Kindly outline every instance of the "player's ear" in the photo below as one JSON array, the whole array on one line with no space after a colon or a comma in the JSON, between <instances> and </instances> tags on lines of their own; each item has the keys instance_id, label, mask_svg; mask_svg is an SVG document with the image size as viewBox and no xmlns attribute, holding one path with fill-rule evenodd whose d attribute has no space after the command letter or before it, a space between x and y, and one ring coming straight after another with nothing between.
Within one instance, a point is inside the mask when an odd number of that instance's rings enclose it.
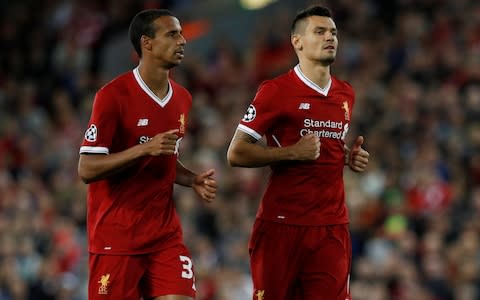
<instances>
[{"instance_id":1,"label":"player's ear","mask_svg":"<svg viewBox=\"0 0 480 300\"><path fill-rule=\"evenodd\" d=\"M151 50L152 46L151 45L151 38L147 36L143 35L142 35L140 39L140 41L142 48L144 48L148 50Z\"/></svg>"},{"instance_id":2,"label":"player's ear","mask_svg":"<svg viewBox=\"0 0 480 300\"><path fill-rule=\"evenodd\" d=\"M291 37L291 41L292 45L295 50L302 50L303 48L301 41L301 39L299 35L297 34L292 34Z\"/></svg>"}]
</instances>

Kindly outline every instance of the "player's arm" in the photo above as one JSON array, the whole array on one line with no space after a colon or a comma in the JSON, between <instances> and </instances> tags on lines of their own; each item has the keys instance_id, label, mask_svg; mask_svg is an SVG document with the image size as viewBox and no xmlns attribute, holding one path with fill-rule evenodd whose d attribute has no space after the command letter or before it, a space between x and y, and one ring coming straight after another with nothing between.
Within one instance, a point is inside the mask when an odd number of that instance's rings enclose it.
<instances>
[{"instance_id":1,"label":"player's arm","mask_svg":"<svg viewBox=\"0 0 480 300\"><path fill-rule=\"evenodd\" d=\"M299 141L292 145L284 147L269 147L260 143L253 137L241 130L237 129L231 142L227 152L227 159L230 166L235 167L262 167L277 162L295 160L314 160L318 158L320 153L320 142L318 137L312 134L301 137Z\"/></svg>"},{"instance_id":2,"label":"player's arm","mask_svg":"<svg viewBox=\"0 0 480 300\"><path fill-rule=\"evenodd\" d=\"M87 184L96 181L107 178L125 169L129 166L133 164L136 160L144 155L140 145L138 145L124 151L111 154L80 154L78 166L78 173L83 182Z\"/></svg>"},{"instance_id":3,"label":"player's arm","mask_svg":"<svg viewBox=\"0 0 480 300\"><path fill-rule=\"evenodd\" d=\"M192 171L184 166L181 162L181 161L177 160L176 170L176 174L175 183L183 186L190 187L192 186L194 179L197 175L197 174Z\"/></svg>"},{"instance_id":4,"label":"player's arm","mask_svg":"<svg viewBox=\"0 0 480 300\"><path fill-rule=\"evenodd\" d=\"M153 137L149 142L137 145L120 152L105 155L95 154L81 154L78 163L78 173L80 177L85 183L89 183L104 179L125 169L133 164L138 159L145 156L172 155L174 154L176 143L178 137L175 133L179 130L175 129L162 133L160 133Z\"/></svg>"},{"instance_id":5,"label":"player's arm","mask_svg":"<svg viewBox=\"0 0 480 300\"><path fill-rule=\"evenodd\" d=\"M217 186L216 180L212 177L214 173L213 168L207 171L200 174L197 174L187 168L177 159L176 174L175 183L184 186L191 187L195 191L197 195L205 201L210 202L214 200L216 196Z\"/></svg>"}]
</instances>

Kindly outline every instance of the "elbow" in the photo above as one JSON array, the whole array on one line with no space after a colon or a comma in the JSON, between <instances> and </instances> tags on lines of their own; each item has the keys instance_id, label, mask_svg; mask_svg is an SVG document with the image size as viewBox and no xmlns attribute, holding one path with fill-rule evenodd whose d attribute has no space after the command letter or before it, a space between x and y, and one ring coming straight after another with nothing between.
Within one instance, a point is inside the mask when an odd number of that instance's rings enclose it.
<instances>
[{"instance_id":1,"label":"elbow","mask_svg":"<svg viewBox=\"0 0 480 300\"><path fill-rule=\"evenodd\" d=\"M86 184L88 184L94 181L94 177L84 168L79 164L77 172L80 179Z\"/></svg>"},{"instance_id":2,"label":"elbow","mask_svg":"<svg viewBox=\"0 0 480 300\"><path fill-rule=\"evenodd\" d=\"M84 177L80 177L83 183L87 184L91 184L89 183L93 182L93 179L88 178Z\"/></svg>"},{"instance_id":3,"label":"elbow","mask_svg":"<svg viewBox=\"0 0 480 300\"><path fill-rule=\"evenodd\" d=\"M233 156L230 152L229 150L227 153L227 162L230 167L235 167L237 166L235 162L235 160Z\"/></svg>"},{"instance_id":4,"label":"elbow","mask_svg":"<svg viewBox=\"0 0 480 300\"><path fill-rule=\"evenodd\" d=\"M79 177L82 181L83 183L88 184L92 182L92 178L91 178L85 174L79 171L78 173Z\"/></svg>"},{"instance_id":5,"label":"elbow","mask_svg":"<svg viewBox=\"0 0 480 300\"><path fill-rule=\"evenodd\" d=\"M239 160L239 156L235 152L234 150L230 148L227 152L227 161L229 166L232 167L240 167L242 166Z\"/></svg>"}]
</instances>

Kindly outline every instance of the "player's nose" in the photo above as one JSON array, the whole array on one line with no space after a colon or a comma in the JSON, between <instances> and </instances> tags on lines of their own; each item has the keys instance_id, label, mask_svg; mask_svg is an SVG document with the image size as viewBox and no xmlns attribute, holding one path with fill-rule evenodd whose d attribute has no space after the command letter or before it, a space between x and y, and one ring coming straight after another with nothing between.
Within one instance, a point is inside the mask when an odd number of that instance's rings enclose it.
<instances>
[{"instance_id":1,"label":"player's nose","mask_svg":"<svg viewBox=\"0 0 480 300\"><path fill-rule=\"evenodd\" d=\"M334 40L333 36L334 37L333 33L329 31L327 31L324 36L326 41L332 41Z\"/></svg>"},{"instance_id":2,"label":"player's nose","mask_svg":"<svg viewBox=\"0 0 480 300\"><path fill-rule=\"evenodd\" d=\"M185 38L181 33L177 42L177 44L182 45L182 46L186 44L186 42L187 42Z\"/></svg>"}]
</instances>

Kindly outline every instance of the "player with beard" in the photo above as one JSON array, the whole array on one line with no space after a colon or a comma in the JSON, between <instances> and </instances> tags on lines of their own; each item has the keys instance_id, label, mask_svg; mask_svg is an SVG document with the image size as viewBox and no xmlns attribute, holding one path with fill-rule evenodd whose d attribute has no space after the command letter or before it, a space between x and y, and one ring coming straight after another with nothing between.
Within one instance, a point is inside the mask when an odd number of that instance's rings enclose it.
<instances>
[{"instance_id":1,"label":"player with beard","mask_svg":"<svg viewBox=\"0 0 480 300\"><path fill-rule=\"evenodd\" d=\"M261 84L254 99L240 123L230 144L227 155L230 165L236 167L271 167L271 175L257 214L249 245L254 291L253 300L290 300L294 299L311 300L350 300L349 277L351 262L351 246L348 211L346 206L343 177L344 166L348 165L354 172L363 172L367 166L369 154L362 147L364 137L358 136L350 150L345 144L345 138L349 130L355 98L351 85L331 75L330 66L335 60L338 44L337 29L329 9L319 6L313 6L297 14L291 27L291 42L300 63L287 73ZM266 138L267 145L258 142L262 137Z\"/></svg>"},{"instance_id":2,"label":"player with beard","mask_svg":"<svg viewBox=\"0 0 480 300\"><path fill-rule=\"evenodd\" d=\"M88 183L87 216L89 262L89 299L137 300L142 299L169 300L195 299L195 277L189 252L183 243L182 230L172 199L174 183L190 187L206 202L211 202L216 196L216 181L212 178L214 169L198 174L186 169L178 159L179 143L186 133L188 115L192 104L192 97L187 90L169 78L169 70L180 64L184 56L185 40L179 20L166 10L146 10L137 14L131 22L129 32L130 39L140 59L138 67L121 75L100 89L96 95L91 116L80 151L78 172L83 181Z\"/></svg>"}]
</instances>

